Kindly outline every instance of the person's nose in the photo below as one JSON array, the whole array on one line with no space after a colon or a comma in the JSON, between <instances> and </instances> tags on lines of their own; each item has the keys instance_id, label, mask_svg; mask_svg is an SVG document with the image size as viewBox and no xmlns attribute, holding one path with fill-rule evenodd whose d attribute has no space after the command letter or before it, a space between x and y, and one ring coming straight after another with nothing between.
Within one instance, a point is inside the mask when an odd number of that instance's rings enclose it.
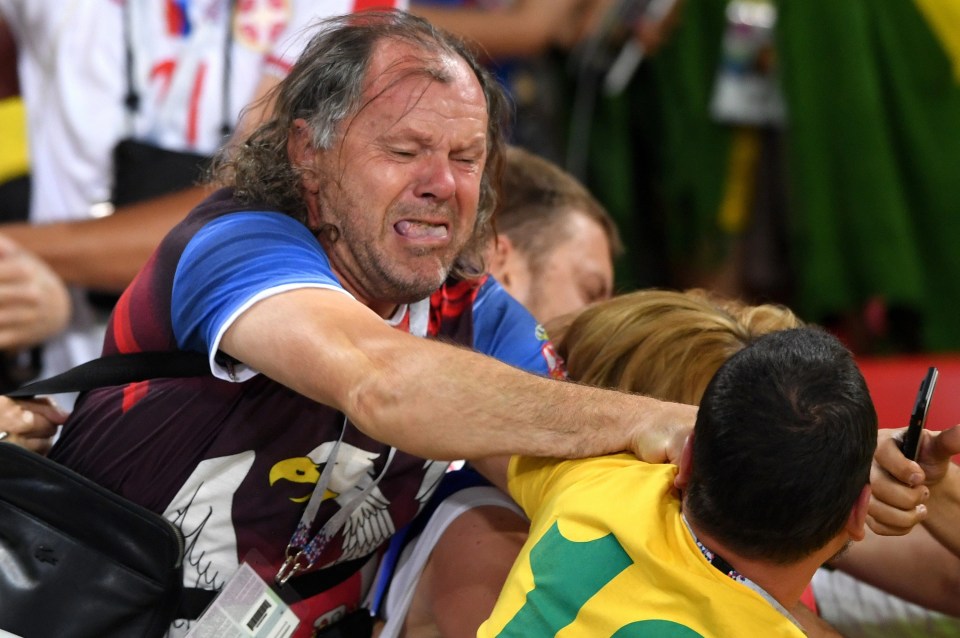
<instances>
[{"instance_id":1,"label":"person's nose","mask_svg":"<svg viewBox=\"0 0 960 638\"><path fill-rule=\"evenodd\" d=\"M437 154L430 154L423 157L415 190L416 197L445 201L451 199L456 191L456 183L450 158L446 156Z\"/></svg>"}]
</instances>

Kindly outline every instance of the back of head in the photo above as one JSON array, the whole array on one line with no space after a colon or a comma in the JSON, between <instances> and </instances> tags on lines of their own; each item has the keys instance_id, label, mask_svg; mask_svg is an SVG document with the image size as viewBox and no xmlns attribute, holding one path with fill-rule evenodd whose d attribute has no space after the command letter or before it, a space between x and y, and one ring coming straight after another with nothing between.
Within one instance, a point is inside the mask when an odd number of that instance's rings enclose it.
<instances>
[{"instance_id":1,"label":"back of head","mask_svg":"<svg viewBox=\"0 0 960 638\"><path fill-rule=\"evenodd\" d=\"M684 498L684 512L697 526L743 556L781 564L794 562L825 546L842 530L863 487L868 483L870 466L876 444L877 418L866 384L849 351L834 337L817 328L800 328L767 334L730 358L717 372L703 395L694 432L692 472Z\"/></svg>"},{"instance_id":2,"label":"back of head","mask_svg":"<svg viewBox=\"0 0 960 638\"><path fill-rule=\"evenodd\" d=\"M597 223L607 236L612 260L622 253L623 248L615 222L605 209L575 177L548 160L519 147L507 147L500 205L495 217L497 232L509 237L514 246L524 253L531 262L536 272L536 258L548 254L551 246L559 242L559 235L565 231L565 217L573 212L578 211Z\"/></svg>"},{"instance_id":3,"label":"back of head","mask_svg":"<svg viewBox=\"0 0 960 638\"><path fill-rule=\"evenodd\" d=\"M799 319L787 308L770 304L750 306L712 296L700 290L682 292L651 289L624 294L594 305L575 316L569 324L559 323L548 327L571 378L587 384L641 393L665 400L697 405L707 384L722 364L762 334L800 325Z\"/></svg>"}]
</instances>

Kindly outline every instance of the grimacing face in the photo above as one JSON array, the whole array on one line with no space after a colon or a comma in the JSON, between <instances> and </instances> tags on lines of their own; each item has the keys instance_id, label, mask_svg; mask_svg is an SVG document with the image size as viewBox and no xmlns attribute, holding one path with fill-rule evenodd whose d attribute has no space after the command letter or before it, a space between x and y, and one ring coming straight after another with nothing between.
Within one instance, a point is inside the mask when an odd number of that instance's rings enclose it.
<instances>
[{"instance_id":1,"label":"grimacing face","mask_svg":"<svg viewBox=\"0 0 960 638\"><path fill-rule=\"evenodd\" d=\"M338 239L320 238L338 276L349 292L384 317L397 305L425 298L443 283L455 261L475 230L481 180L486 160L488 118L486 100L479 82L464 59L444 54L439 63L449 82L438 81L419 71L423 52L409 44L386 40L376 46L367 75L368 79L364 94L365 107L342 125L340 141L330 149L316 151L314 165L317 179L304 179L311 225L332 224L340 230Z\"/></svg>"}]
</instances>

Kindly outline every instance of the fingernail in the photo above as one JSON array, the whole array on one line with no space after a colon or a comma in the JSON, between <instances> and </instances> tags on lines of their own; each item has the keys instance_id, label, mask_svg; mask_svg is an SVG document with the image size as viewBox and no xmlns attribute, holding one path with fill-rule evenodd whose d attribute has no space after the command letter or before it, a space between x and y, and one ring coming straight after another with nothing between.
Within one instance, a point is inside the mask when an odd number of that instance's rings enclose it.
<instances>
[{"instance_id":1,"label":"fingernail","mask_svg":"<svg viewBox=\"0 0 960 638\"><path fill-rule=\"evenodd\" d=\"M909 483L912 486L917 486L923 482L923 478L922 474L915 473L910 476Z\"/></svg>"},{"instance_id":2,"label":"fingernail","mask_svg":"<svg viewBox=\"0 0 960 638\"><path fill-rule=\"evenodd\" d=\"M925 505L922 504L917 506L916 510L918 515L921 520L925 518L927 514L927 509Z\"/></svg>"}]
</instances>

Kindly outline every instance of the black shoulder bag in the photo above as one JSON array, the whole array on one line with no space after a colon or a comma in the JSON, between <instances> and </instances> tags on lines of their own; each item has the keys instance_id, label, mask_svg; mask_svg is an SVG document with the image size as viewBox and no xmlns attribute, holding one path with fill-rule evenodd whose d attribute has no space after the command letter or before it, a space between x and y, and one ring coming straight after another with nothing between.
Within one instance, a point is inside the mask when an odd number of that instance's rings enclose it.
<instances>
[{"instance_id":1,"label":"black shoulder bag","mask_svg":"<svg viewBox=\"0 0 960 638\"><path fill-rule=\"evenodd\" d=\"M163 636L174 619L197 619L216 595L215 591L182 587L183 538L179 529L165 518L123 498L54 461L13 444L0 442L0 628L26 638L150 638ZM45 380L31 383L5 395L14 398L88 390L157 378L180 378L210 375L207 357L199 353L178 351L125 354L102 357ZM360 569L372 557L368 555L291 579L278 593L289 603L333 587ZM317 635L358 637L371 634L370 612L361 610Z\"/></svg>"},{"instance_id":2,"label":"black shoulder bag","mask_svg":"<svg viewBox=\"0 0 960 638\"><path fill-rule=\"evenodd\" d=\"M0 628L26 638L163 637L174 618L197 617L215 592L202 592L199 604L190 607L193 596L183 594L182 579L183 538L178 528L163 517L125 499L53 461L14 444L0 443ZM127 354L99 359L70 370L61 375L27 385L6 396L22 398L39 394L79 391L161 377L183 377L210 374L206 357L195 352Z\"/></svg>"}]
</instances>

